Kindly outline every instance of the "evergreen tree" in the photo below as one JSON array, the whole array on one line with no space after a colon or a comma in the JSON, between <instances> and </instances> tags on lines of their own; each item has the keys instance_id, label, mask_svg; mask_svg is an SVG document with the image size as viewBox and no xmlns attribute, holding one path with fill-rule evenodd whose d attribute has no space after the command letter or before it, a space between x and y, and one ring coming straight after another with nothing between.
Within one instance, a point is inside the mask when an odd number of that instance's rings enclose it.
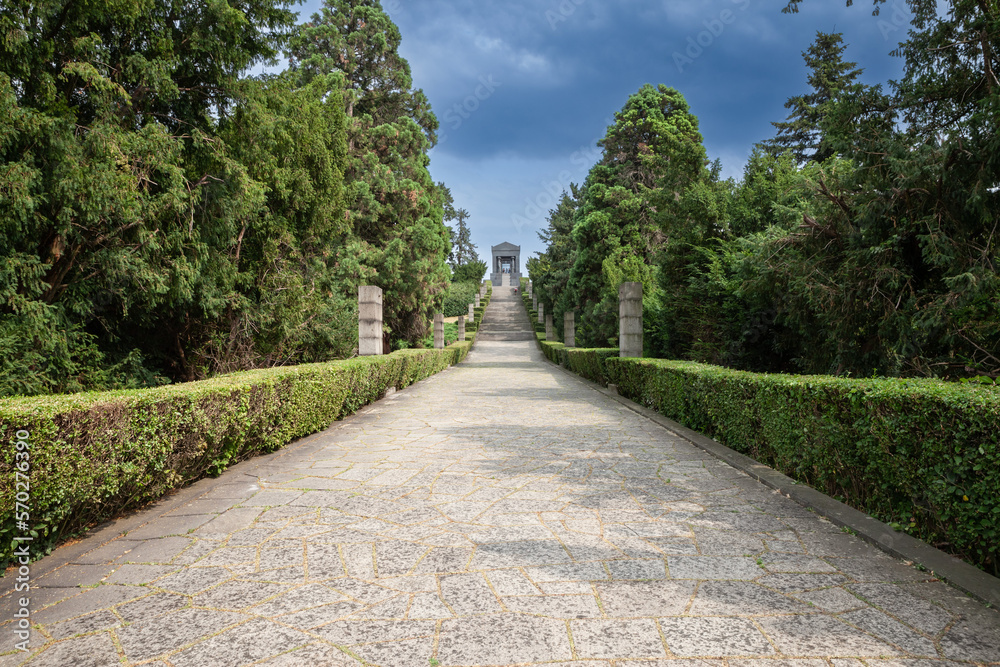
<instances>
[{"instance_id":1,"label":"evergreen tree","mask_svg":"<svg viewBox=\"0 0 1000 667\"><path fill-rule=\"evenodd\" d=\"M283 1L267 0L125 3L99 1L84 3L9 1L0 6L0 175L0 393L37 393L163 382L163 377L196 378L199 366L191 356L203 342L204 326L224 311L233 288L233 254L243 222L251 218L262 203L261 193L218 136L218 127L239 101L239 74L253 64L272 60L293 17Z\"/></svg>"},{"instance_id":2,"label":"evergreen tree","mask_svg":"<svg viewBox=\"0 0 1000 667\"><path fill-rule=\"evenodd\" d=\"M772 123L778 131L777 136L764 144L774 153L790 151L800 163L811 161L822 162L833 155L832 147L824 137L823 122L837 93L851 87L864 70L856 69L856 63L844 61L843 56L846 47L843 43L842 34L818 32L815 42L802 54L810 72L807 81L812 89L810 93L789 98L784 107L792 111L786 121Z\"/></svg>"},{"instance_id":3,"label":"evergreen tree","mask_svg":"<svg viewBox=\"0 0 1000 667\"><path fill-rule=\"evenodd\" d=\"M640 281L646 286L644 292L652 307L657 297L656 256L664 240L665 217L675 208L676 198L693 182L705 176L707 162L696 120L680 92L661 84L657 87L647 84L630 97L599 144L604 148L603 158L590 172L585 182L572 233L577 249L574 263L568 278L566 299L581 309L579 334L582 345L606 346L616 338L617 290L621 281Z\"/></svg>"},{"instance_id":4,"label":"evergreen tree","mask_svg":"<svg viewBox=\"0 0 1000 667\"><path fill-rule=\"evenodd\" d=\"M438 123L422 91L413 89L408 63L398 53L400 34L377 0L326 0L322 9L297 31L288 44L293 69L304 83L319 75L339 72L344 79L343 94L347 122L348 153L345 173L347 210L354 240L341 259L346 264L356 264L354 281L371 280L386 292L385 323L394 341L415 342L424 336L430 314L435 310L448 279L447 260L449 235L443 220L445 196L429 177L427 152L433 144Z\"/></svg>"}]
</instances>

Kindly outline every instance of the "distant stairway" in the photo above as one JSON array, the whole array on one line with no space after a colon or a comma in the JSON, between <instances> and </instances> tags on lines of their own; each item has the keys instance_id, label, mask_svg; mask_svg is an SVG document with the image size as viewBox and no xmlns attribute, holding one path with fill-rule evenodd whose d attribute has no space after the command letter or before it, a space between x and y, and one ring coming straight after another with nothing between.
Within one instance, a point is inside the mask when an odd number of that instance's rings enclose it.
<instances>
[{"instance_id":1,"label":"distant stairway","mask_svg":"<svg viewBox=\"0 0 1000 667\"><path fill-rule=\"evenodd\" d=\"M504 287L494 288L491 300L485 311L478 337L482 341L526 341L535 340L535 333L532 328L520 296L514 294L514 289L509 286L510 274L503 274Z\"/></svg>"}]
</instances>

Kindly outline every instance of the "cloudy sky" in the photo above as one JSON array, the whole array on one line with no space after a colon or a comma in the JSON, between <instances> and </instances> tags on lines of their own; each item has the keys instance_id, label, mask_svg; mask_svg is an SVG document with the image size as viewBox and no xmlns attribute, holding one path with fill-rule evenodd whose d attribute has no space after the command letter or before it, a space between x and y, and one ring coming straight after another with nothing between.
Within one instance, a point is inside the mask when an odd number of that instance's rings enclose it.
<instances>
[{"instance_id":1,"label":"cloudy sky","mask_svg":"<svg viewBox=\"0 0 1000 667\"><path fill-rule=\"evenodd\" d=\"M440 144L431 152L431 176L449 186L458 206L470 211L470 226L481 257L489 263L490 246L506 241L521 245L523 259L544 248L537 236L561 189L582 181L601 153L595 144L629 96L646 83L665 84L682 91L698 119L709 157L722 160L724 176L739 177L753 143L774 135L770 122L786 118L786 98L806 92L806 69L800 54L812 44L817 31L844 33L848 58L864 69L863 82L876 85L901 76L901 60L888 54L905 35L909 17L903 0L889 0L876 18L867 0L846 8L844 0L806 0L799 14L781 14L782 0L381 0L402 34L401 52L411 65L415 87L424 89L441 123ZM317 10L322 0L307 0L300 8L300 22Z\"/></svg>"}]
</instances>

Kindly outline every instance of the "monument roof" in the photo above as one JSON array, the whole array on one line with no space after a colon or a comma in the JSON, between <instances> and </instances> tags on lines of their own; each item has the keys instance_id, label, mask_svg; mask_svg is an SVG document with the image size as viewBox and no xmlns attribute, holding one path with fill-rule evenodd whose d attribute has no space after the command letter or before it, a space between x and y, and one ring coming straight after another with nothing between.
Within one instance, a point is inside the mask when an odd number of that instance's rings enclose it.
<instances>
[{"instance_id":1,"label":"monument roof","mask_svg":"<svg viewBox=\"0 0 1000 667\"><path fill-rule=\"evenodd\" d=\"M512 244L508 242L505 242L498 245L492 247L492 251L520 251L520 246Z\"/></svg>"}]
</instances>

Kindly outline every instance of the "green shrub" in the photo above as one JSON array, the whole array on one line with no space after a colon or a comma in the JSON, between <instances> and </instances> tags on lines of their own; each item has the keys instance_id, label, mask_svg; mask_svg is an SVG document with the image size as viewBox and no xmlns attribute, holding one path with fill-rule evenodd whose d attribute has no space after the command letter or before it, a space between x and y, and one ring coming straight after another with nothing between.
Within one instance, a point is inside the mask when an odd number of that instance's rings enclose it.
<instances>
[{"instance_id":1,"label":"green shrub","mask_svg":"<svg viewBox=\"0 0 1000 667\"><path fill-rule=\"evenodd\" d=\"M608 386L608 377L606 363L609 358L618 358L620 351L616 348L565 348L562 352L562 363L570 370L585 378L603 386Z\"/></svg>"},{"instance_id":2,"label":"green shrub","mask_svg":"<svg viewBox=\"0 0 1000 667\"><path fill-rule=\"evenodd\" d=\"M168 491L205 476L217 475L233 463L281 448L292 440L314 433L384 395L389 387L403 388L463 360L472 346L469 341L440 350L405 350L384 356L235 373L204 381L148 389L0 400L0 517L0 562L10 561L13 537L23 534L15 525L15 436L18 431L29 432L30 527L35 538L30 552L37 558L48 552L56 541L100 521L155 500Z\"/></svg>"},{"instance_id":3,"label":"green shrub","mask_svg":"<svg viewBox=\"0 0 1000 667\"><path fill-rule=\"evenodd\" d=\"M478 282L453 282L444 293L443 311L444 317L454 317L468 314L468 305L474 302L478 287Z\"/></svg>"},{"instance_id":4,"label":"green shrub","mask_svg":"<svg viewBox=\"0 0 1000 667\"><path fill-rule=\"evenodd\" d=\"M916 379L851 379L831 377L756 374L690 362L644 359L607 359L607 373L621 394L819 489L898 528L961 557L991 573L1000 573L1000 394L996 387Z\"/></svg>"},{"instance_id":5,"label":"green shrub","mask_svg":"<svg viewBox=\"0 0 1000 667\"><path fill-rule=\"evenodd\" d=\"M565 348L563 343L552 341L548 341L544 339L544 334L538 335L538 338L542 351L545 357L550 361L557 364L562 364L562 359L560 354Z\"/></svg>"}]
</instances>

